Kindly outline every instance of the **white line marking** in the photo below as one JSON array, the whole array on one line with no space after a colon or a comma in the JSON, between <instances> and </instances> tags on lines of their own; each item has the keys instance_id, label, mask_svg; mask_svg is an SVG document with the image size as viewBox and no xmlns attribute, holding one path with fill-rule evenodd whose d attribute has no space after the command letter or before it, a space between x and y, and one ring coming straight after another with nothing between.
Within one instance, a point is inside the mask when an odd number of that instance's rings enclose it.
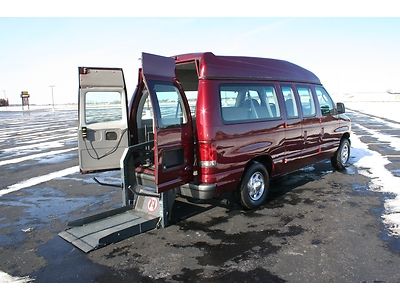
<instances>
[{"instance_id":1,"label":"white line marking","mask_svg":"<svg viewBox=\"0 0 400 300\"><path fill-rule=\"evenodd\" d=\"M79 172L79 166L76 166L68 168L59 171L36 177L31 178L27 180L23 181L17 183L7 187L7 188L0 190L0 196L2 196L16 191L36 185L49 181L53 179L73 174Z\"/></svg>"},{"instance_id":2,"label":"white line marking","mask_svg":"<svg viewBox=\"0 0 400 300\"><path fill-rule=\"evenodd\" d=\"M61 150L58 150L42 153L25 156L7 160L3 161L0 161L0 166L11 164L13 164L28 160L44 157L54 155L72 151L79 149L76 147L74 148L65 149Z\"/></svg>"}]
</instances>

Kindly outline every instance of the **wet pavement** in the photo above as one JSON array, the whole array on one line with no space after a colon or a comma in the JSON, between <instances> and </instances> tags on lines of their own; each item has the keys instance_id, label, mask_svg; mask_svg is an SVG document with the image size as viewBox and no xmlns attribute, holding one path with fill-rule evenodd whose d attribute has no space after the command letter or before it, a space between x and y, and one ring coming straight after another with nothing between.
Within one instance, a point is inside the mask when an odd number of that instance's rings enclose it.
<instances>
[{"instance_id":1,"label":"wet pavement","mask_svg":"<svg viewBox=\"0 0 400 300\"><path fill-rule=\"evenodd\" d=\"M373 179L360 173L369 171L356 166L365 153L357 148L351 158L351 166L344 172L333 171L329 161L321 162L275 180L271 184L270 199L266 205L254 211L243 211L236 202L234 194L210 203L194 203L178 198L174 210L174 224L162 230L155 230L85 254L56 235L66 227L67 221L120 206L122 192L116 188L100 186L93 182L92 175L81 175L75 171L78 163L76 135L77 111L33 111L29 113L0 111L0 270L14 276L28 276L35 282L399 282L400 240L383 221L386 201L396 196L371 185ZM353 130L361 141L390 161L385 167L396 178L400 176L400 157L395 140L381 140L385 136L400 137L400 124L374 118L354 112L349 112L353 122ZM119 172L114 171L98 175L102 179L119 178ZM56 176L62 170L66 176Z\"/></svg>"}]
</instances>

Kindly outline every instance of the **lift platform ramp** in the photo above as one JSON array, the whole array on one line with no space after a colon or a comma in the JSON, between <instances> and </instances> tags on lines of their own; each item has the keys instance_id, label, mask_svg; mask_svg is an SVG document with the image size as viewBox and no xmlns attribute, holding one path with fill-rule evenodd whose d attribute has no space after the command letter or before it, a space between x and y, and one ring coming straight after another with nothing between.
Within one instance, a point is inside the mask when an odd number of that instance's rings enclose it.
<instances>
[{"instance_id":1,"label":"lift platform ramp","mask_svg":"<svg viewBox=\"0 0 400 300\"><path fill-rule=\"evenodd\" d=\"M143 143L127 148L121 160L123 199L123 206L119 208L76 220L68 223L68 229L60 233L59 236L86 253L91 251L153 229L167 226L169 221L173 204L175 200L175 194L174 190L161 193L156 193L155 188L152 184L151 180L143 180L139 178L134 168L134 163L138 155L134 155L135 151L145 148L147 143Z\"/></svg>"}]
</instances>

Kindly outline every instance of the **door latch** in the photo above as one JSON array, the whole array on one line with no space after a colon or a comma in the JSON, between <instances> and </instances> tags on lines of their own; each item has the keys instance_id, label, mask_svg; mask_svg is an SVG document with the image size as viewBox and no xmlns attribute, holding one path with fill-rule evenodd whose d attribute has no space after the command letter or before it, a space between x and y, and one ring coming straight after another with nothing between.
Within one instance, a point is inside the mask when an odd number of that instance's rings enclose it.
<instances>
[{"instance_id":1,"label":"door latch","mask_svg":"<svg viewBox=\"0 0 400 300\"><path fill-rule=\"evenodd\" d=\"M83 140L84 139L88 138L87 137L87 127L82 127L81 130Z\"/></svg>"}]
</instances>

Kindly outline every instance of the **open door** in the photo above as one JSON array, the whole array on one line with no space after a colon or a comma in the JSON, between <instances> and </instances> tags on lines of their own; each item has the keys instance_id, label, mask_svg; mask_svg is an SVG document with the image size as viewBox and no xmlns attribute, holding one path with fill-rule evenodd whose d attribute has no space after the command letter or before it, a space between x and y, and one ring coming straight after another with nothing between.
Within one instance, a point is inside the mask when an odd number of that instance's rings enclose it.
<instances>
[{"instance_id":1,"label":"open door","mask_svg":"<svg viewBox=\"0 0 400 300\"><path fill-rule=\"evenodd\" d=\"M79 164L82 173L115 169L120 168L120 160L124 150L128 147L129 143L128 123L127 118L127 100L125 82L122 69L79 67L79 119L78 130Z\"/></svg>"},{"instance_id":2,"label":"open door","mask_svg":"<svg viewBox=\"0 0 400 300\"><path fill-rule=\"evenodd\" d=\"M156 190L159 193L169 190L189 182L193 180L193 159L194 155L192 121L189 106L181 85L177 82L175 74L175 62L173 58L142 53L142 73L146 88L149 92L154 114L154 171Z\"/></svg>"}]
</instances>

